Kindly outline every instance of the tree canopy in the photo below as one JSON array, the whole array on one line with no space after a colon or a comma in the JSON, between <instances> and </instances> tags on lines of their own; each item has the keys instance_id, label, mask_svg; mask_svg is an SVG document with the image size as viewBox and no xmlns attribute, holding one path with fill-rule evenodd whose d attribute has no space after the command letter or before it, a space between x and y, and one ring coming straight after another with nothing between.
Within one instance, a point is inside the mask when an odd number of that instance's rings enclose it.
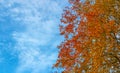
<instances>
[{"instance_id":1,"label":"tree canopy","mask_svg":"<svg viewBox=\"0 0 120 73\"><path fill-rule=\"evenodd\" d=\"M58 46L59 50L59 53L58 58L55 65L54 66L58 68L64 68L64 69L63 73L120 73L120 0L69 0L69 3L72 5L65 8L63 13L62 15L60 27L60 34L64 36L65 40Z\"/></svg>"}]
</instances>

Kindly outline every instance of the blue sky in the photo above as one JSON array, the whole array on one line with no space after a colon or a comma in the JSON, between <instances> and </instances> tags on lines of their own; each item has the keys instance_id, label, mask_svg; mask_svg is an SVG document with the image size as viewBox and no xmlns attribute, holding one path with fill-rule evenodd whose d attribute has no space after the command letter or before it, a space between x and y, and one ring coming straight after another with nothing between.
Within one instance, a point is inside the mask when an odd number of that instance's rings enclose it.
<instances>
[{"instance_id":1,"label":"blue sky","mask_svg":"<svg viewBox=\"0 0 120 73\"><path fill-rule=\"evenodd\" d=\"M68 4L67 0L0 0L0 73L52 73L53 70L51 68L52 66L55 62L57 58L58 52L57 46L63 40L62 36L59 35L59 29L58 24L60 24L61 13L65 6L69 5Z\"/></svg>"}]
</instances>

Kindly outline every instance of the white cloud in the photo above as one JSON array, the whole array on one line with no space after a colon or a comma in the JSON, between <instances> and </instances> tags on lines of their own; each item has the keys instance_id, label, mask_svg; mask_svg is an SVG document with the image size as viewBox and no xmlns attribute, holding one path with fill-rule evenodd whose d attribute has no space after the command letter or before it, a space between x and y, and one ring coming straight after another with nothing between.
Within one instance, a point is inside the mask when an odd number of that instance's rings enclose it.
<instances>
[{"instance_id":1,"label":"white cloud","mask_svg":"<svg viewBox=\"0 0 120 73\"><path fill-rule=\"evenodd\" d=\"M32 72L30 73L37 73L42 72L40 73L45 72L46 68L47 68L48 71L51 65L51 63L52 65L55 59L56 55L55 53L54 53L50 55L49 56L41 53L37 50L33 49L30 49L22 52L21 53L19 56L19 57L21 61L20 60L20 65L16 72L17 73L26 73L24 72L28 70Z\"/></svg>"},{"instance_id":2,"label":"white cloud","mask_svg":"<svg viewBox=\"0 0 120 73\"><path fill-rule=\"evenodd\" d=\"M19 64L16 70L16 73L26 73L26 71L30 71L32 73L44 73L48 68L48 72L50 72L50 68L55 61L57 57L57 52L52 51L56 48L60 41L60 36L56 35L59 34L58 30L59 19L62 9L60 4L64 3L65 0L61 0L62 3L61 3L57 1L57 2L53 0L17 0L8 0L9 2L9 4L7 6L11 8L7 11L11 12L8 14L14 19L12 20L21 21L20 25L24 25L24 28L26 29L20 29L25 31L20 32L15 32L13 33L13 37L16 41L17 42L14 49L14 52L18 52ZM3 4L7 3L4 0ZM15 5L16 4L18 5Z\"/></svg>"}]
</instances>

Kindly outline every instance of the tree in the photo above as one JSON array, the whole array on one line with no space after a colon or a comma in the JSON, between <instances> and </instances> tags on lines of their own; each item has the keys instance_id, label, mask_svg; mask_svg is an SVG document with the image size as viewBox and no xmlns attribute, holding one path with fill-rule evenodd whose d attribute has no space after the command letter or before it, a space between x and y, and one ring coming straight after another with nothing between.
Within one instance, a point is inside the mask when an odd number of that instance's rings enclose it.
<instances>
[{"instance_id":1,"label":"tree","mask_svg":"<svg viewBox=\"0 0 120 73\"><path fill-rule=\"evenodd\" d=\"M57 60L55 65L54 66L58 68L64 68L64 69L63 73L120 73L120 0L69 0L69 3L72 5L65 8L63 13L62 16L60 27L60 32L65 38L65 40L58 46L59 50L58 60Z\"/></svg>"}]
</instances>

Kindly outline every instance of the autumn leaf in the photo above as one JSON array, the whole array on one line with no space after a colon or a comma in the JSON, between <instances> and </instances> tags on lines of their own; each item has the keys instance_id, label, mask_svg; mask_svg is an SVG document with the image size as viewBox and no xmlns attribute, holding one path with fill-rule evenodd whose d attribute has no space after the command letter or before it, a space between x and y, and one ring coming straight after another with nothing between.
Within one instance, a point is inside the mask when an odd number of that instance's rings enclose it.
<instances>
[{"instance_id":1,"label":"autumn leaf","mask_svg":"<svg viewBox=\"0 0 120 73\"><path fill-rule=\"evenodd\" d=\"M59 52L58 59L55 64L54 67L61 68L61 67L65 69L64 70L63 73L83 73L81 72L90 73L110 73L110 69L111 71L112 69L113 73L120 73L120 38L117 37L120 37L120 36L118 32L120 32L120 1L118 0L85 0L84 2L81 0L68 0L71 5L70 8L68 5L65 9L61 19L60 30L61 35L65 36L65 40L59 45ZM68 37L70 36L71 38Z\"/></svg>"}]
</instances>

